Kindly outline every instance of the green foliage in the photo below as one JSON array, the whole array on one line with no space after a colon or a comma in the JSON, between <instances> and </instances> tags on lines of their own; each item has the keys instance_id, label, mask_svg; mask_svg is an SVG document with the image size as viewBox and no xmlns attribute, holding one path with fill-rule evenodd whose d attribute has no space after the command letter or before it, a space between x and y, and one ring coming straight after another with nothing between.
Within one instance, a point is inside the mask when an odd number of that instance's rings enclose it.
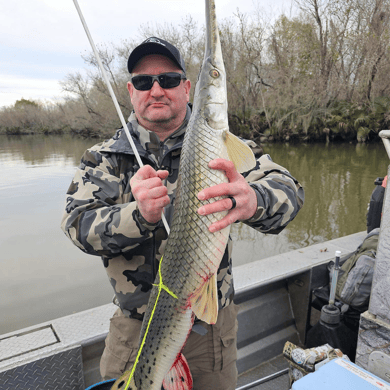
<instances>
[{"instance_id":1,"label":"green foliage","mask_svg":"<svg viewBox=\"0 0 390 390\"><path fill-rule=\"evenodd\" d=\"M250 121L252 129L259 129L252 138L263 136L270 137L274 140L293 140L318 141L352 141L365 142L378 139L377 135L380 131L389 127L390 117L390 98L386 97L379 97L369 104L359 104L342 100L333 102L328 107L320 107L316 106L316 102L311 102L311 104L290 106L285 108L277 108L268 111L271 124L270 127L265 119L264 112L258 111L256 115L251 117Z\"/></svg>"},{"instance_id":2,"label":"green foliage","mask_svg":"<svg viewBox=\"0 0 390 390\"><path fill-rule=\"evenodd\" d=\"M21 99L16 101L14 105L14 108L17 109L23 109L27 107L33 107L38 108L39 106L37 102L30 100L28 100L23 98Z\"/></svg>"},{"instance_id":3,"label":"green foliage","mask_svg":"<svg viewBox=\"0 0 390 390\"><path fill-rule=\"evenodd\" d=\"M314 25L297 17L289 20L284 14L275 22L273 38L273 44L278 46L278 52L276 60L277 66L282 68L287 72L300 77L312 77L313 67L318 66L318 58L315 54L318 50L319 44Z\"/></svg>"}]
</instances>

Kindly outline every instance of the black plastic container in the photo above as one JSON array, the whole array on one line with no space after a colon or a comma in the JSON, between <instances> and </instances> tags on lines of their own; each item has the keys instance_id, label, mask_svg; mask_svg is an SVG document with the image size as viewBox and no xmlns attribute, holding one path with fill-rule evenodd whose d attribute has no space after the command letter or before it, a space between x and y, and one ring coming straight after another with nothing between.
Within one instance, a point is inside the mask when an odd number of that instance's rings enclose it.
<instances>
[{"instance_id":1,"label":"black plastic container","mask_svg":"<svg viewBox=\"0 0 390 390\"><path fill-rule=\"evenodd\" d=\"M338 348L349 357L353 363L355 360L358 334L352 330L343 323L341 319L340 311L335 305L324 305L321 310L321 314L319 322L312 327L308 332L306 338L306 348L310 348L328 344L334 348Z\"/></svg>"}]
</instances>

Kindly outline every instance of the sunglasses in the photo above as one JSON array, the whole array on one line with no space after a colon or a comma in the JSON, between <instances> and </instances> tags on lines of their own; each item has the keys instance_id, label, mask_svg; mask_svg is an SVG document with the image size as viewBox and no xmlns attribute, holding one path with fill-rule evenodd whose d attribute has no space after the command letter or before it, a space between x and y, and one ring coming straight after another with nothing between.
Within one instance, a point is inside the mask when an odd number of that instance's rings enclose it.
<instances>
[{"instance_id":1,"label":"sunglasses","mask_svg":"<svg viewBox=\"0 0 390 390\"><path fill-rule=\"evenodd\" d=\"M150 90L152 87L155 81L157 81L161 87L161 88L166 89L177 87L180 83L182 79L186 79L186 75L174 72L167 72L169 73L164 73L157 75L138 75L131 78L131 81L135 89L143 91Z\"/></svg>"}]
</instances>

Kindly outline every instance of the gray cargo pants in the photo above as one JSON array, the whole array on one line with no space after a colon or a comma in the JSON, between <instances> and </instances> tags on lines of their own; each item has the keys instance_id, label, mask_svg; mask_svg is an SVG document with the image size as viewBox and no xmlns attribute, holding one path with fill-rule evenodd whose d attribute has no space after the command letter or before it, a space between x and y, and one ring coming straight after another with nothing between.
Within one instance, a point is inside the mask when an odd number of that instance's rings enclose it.
<instances>
[{"instance_id":1,"label":"gray cargo pants","mask_svg":"<svg viewBox=\"0 0 390 390\"><path fill-rule=\"evenodd\" d=\"M187 360L192 374L194 385L193 390L234 390L237 382L237 370L236 366L237 354L237 331L238 325L237 320L238 306L232 304L219 311L217 323L213 325L209 325L203 322L199 323L207 330L207 334L202 336L192 330L182 352ZM124 316L119 308L111 320L109 333L106 339L106 345L100 363L101 376L105 380L118 377L125 371L129 369L135 360L138 349L139 336L141 328L141 321Z\"/></svg>"}]
</instances>

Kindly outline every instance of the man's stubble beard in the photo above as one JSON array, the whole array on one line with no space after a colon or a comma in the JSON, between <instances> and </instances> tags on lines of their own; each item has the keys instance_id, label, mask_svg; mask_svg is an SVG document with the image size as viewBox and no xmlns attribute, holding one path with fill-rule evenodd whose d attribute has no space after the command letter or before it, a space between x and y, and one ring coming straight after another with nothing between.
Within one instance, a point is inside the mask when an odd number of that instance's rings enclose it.
<instances>
[{"instance_id":1,"label":"man's stubble beard","mask_svg":"<svg viewBox=\"0 0 390 390\"><path fill-rule=\"evenodd\" d=\"M173 115L166 118L161 118L151 119L151 118L147 116L143 116L141 117L143 121L153 124L167 125L175 120L177 116ZM164 128L166 127L165 125Z\"/></svg>"}]
</instances>

